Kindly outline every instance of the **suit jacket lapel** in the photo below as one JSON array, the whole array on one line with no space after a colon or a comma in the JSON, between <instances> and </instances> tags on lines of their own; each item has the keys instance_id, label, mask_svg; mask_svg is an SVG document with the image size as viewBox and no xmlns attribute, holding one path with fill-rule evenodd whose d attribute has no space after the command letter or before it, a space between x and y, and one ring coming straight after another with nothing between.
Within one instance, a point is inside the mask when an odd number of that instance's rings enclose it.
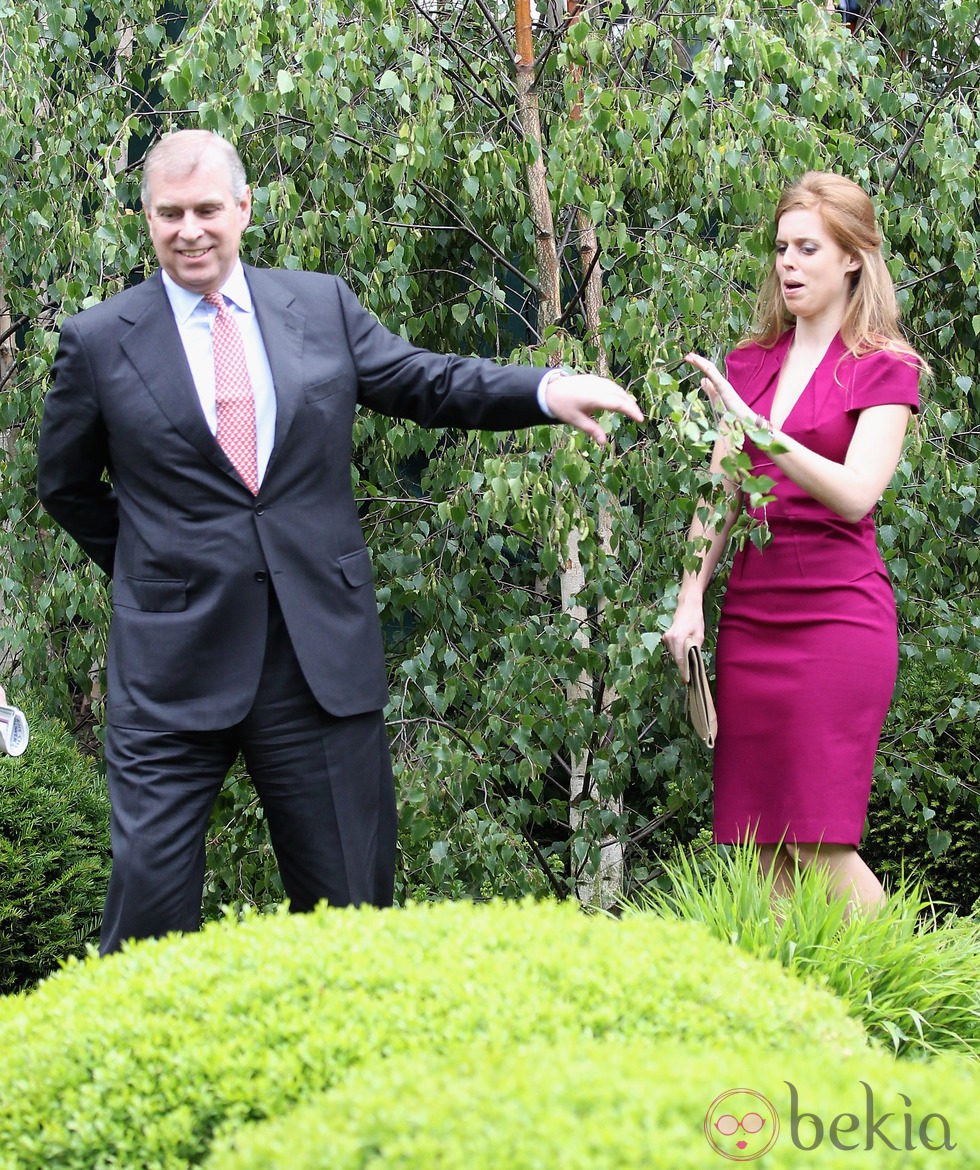
<instances>
[{"instance_id":1,"label":"suit jacket lapel","mask_svg":"<svg viewBox=\"0 0 980 1170\"><path fill-rule=\"evenodd\" d=\"M283 440L294 418L303 396L303 353L305 318L295 307L293 294L283 289L274 271L245 266L245 271L270 367L276 396L276 414L275 441L270 463L274 462L277 451L282 449Z\"/></svg>"},{"instance_id":2,"label":"suit jacket lapel","mask_svg":"<svg viewBox=\"0 0 980 1170\"><path fill-rule=\"evenodd\" d=\"M131 300L120 313L123 329L119 344L142 379L145 386L173 427L209 460L228 474L236 474L208 427L190 371L179 332L160 276L157 272L138 288L139 297Z\"/></svg>"}]
</instances>

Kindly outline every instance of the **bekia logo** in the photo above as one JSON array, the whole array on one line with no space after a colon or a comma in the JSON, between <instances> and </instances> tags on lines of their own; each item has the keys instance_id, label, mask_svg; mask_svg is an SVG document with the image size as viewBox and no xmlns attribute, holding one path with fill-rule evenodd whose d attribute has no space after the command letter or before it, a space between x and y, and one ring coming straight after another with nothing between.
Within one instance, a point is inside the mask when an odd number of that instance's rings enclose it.
<instances>
[{"instance_id":1,"label":"bekia logo","mask_svg":"<svg viewBox=\"0 0 980 1170\"><path fill-rule=\"evenodd\" d=\"M751 1089L737 1088L721 1094L713 1101L705 1116L704 1131L709 1144L721 1155L734 1161L744 1161L756 1159L773 1147L779 1133L779 1119L775 1109L768 1099Z\"/></svg>"},{"instance_id":2,"label":"bekia logo","mask_svg":"<svg viewBox=\"0 0 980 1170\"><path fill-rule=\"evenodd\" d=\"M789 1094L788 1108L783 1114L790 1141L800 1151L812 1151L826 1143L841 1151L865 1151L881 1146L894 1150L952 1150L956 1148L947 1118L936 1112L917 1115L910 1098L903 1093L896 1094L902 1106L881 1111L870 1085L863 1081L858 1082L863 1098L855 1112L843 1112L829 1118L802 1107L798 1088L791 1082L785 1081ZM712 1101L705 1116L704 1131L708 1142L717 1153L730 1160L745 1161L757 1159L773 1147L780 1133L780 1118L773 1103L757 1091L745 1088L727 1090Z\"/></svg>"}]
</instances>

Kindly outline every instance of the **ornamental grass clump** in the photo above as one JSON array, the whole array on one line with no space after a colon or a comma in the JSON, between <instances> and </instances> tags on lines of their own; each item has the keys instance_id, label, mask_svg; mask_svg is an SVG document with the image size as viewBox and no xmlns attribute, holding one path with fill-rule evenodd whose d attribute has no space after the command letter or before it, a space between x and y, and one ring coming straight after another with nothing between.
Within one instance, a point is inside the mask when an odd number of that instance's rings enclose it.
<instances>
[{"instance_id":1,"label":"ornamental grass clump","mask_svg":"<svg viewBox=\"0 0 980 1170\"><path fill-rule=\"evenodd\" d=\"M696 856L681 851L666 866L667 885L661 889L649 888L630 908L706 925L714 936L758 957L778 959L786 968L835 992L872 1036L901 1056L923 1056L950 1049L980 1059L980 922L974 917L941 916L914 885L894 891L876 914L848 913L846 900L832 895L825 872L816 867L800 872L793 892L773 898L772 877L759 874L750 849L727 849Z\"/></svg>"}]
</instances>

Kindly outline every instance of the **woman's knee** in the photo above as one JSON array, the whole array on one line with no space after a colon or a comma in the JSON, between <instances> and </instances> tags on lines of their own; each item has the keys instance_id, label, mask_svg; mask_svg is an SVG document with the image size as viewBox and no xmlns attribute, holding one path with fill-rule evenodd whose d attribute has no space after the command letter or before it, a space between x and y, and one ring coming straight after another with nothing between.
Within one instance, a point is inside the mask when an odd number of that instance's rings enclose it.
<instances>
[{"instance_id":1,"label":"woman's knee","mask_svg":"<svg viewBox=\"0 0 980 1170\"><path fill-rule=\"evenodd\" d=\"M806 866L816 862L822 862L831 866L846 864L858 855L856 847L846 844L796 841L792 843L787 842L785 847L790 856L801 866Z\"/></svg>"}]
</instances>

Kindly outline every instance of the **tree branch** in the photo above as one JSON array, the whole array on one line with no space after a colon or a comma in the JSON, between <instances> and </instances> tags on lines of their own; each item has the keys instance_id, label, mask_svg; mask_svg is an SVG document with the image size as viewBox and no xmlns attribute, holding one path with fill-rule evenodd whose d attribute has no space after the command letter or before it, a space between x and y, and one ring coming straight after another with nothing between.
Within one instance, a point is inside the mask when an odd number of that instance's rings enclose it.
<instances>
[{"instance_id":1,"label":"tree branch","mask_svg":"<svg viewBox=\"0 0 980 1170\"><path fill-rule=\"evenodd\" d=\"M516 56L510 45L510 42L499 25L492 11L484 0L476 0L477 5L480 9L497 39L507 55L512 67L516 64Z\"/></svg>"},{"instance_id":2,"label":"tree branch","mask_svg":"<svg viewBox=\"0 0 980 1170\"><path fill-rule=\"evenodd\" d=\"M884 195L889 195L894 184L900 175L914 147L918 142L923 129L926 123L963 74L951 74L939 94L923 114L904 147L883 190ZM975 42L980 31L980 17L974 25L970 40Z\"/></svg>"},{"instance_id":3,"label":"tree branch","mask_svg":"<svg viewBox=\"0 0 980 1170\"><path fill-rule=\"evenodd\" d=\"M499 263L515 276L529 289L539 295L541 291L539 286L523 271L515 265L489 241L459 215L457 207L451 202L419 178L415 177L412 182L431 200L452 219L456 219L458 230L463 231L482 247ZM390 160L379 151L350 135L334 130L336 137L354 145L386 166L390 165ZM307 119L292 118L288 120L297 125L312 128L314 123Z\"/></svg>"},{"instance_id":4,"label":"tree branch","mask_svg":"<svg viewBox=\"0 0 980 1170\"><path fill-rule=\"evenodd\" d=\"M502 119L508 123L513 131L520 134L519 125L510 118L505 108L484 91L479 91L468 85L460 77L456 80L474 97L495 109ZM480 78L469 61L454 41L441 38L463 68L479 83ZM430 12L417 0L413 0L413 5L418 13L441 35L441 30ZM504 39L503 46L512 65L514 60L513 53L508 43ZM495 34L499 40L502 30L495 28Z\"/></svg>"},{"instance_id":5,"label":"tree branch","mask_svg":"<svg viewBox=\"0 0 980 1170\"><path fill-rule=\"evenodd\" d=\"M0 346L7 342L20 328L28 323L30 319L27 315L22 315L8 328L0 334Z\"/></svg>"}]
</instances>

